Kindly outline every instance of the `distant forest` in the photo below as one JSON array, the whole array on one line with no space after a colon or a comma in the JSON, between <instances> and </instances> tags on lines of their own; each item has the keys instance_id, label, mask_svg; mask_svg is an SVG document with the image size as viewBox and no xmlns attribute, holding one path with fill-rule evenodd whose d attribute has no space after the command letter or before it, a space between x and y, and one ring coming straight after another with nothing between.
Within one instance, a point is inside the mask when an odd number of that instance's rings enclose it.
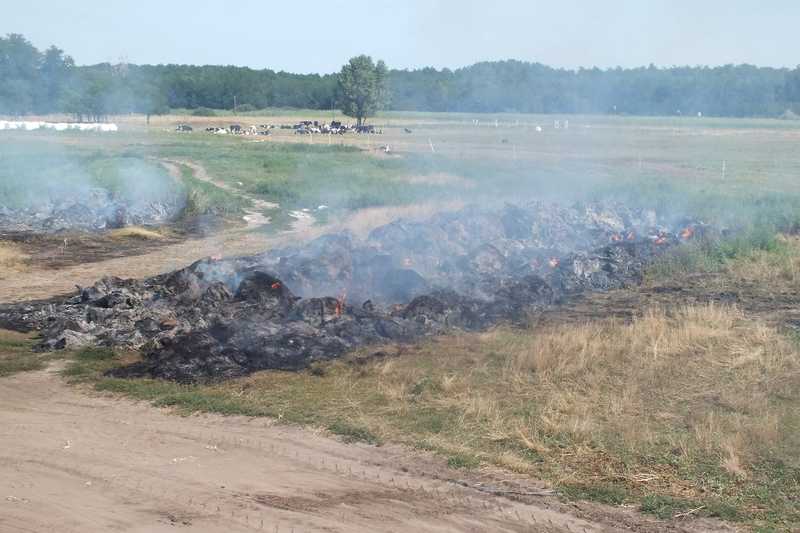
<instances>
[{"instance_id":1,"label":"distant forest","mask_svg":"<svg viewBox=\"0 0 800 533\"><path fill-rule=\"evenodd\" d=\"M712 67L655 67L600 69L556 69L537 63L509 60L478 63L454 70L428 68L390 71L388 110L470 112L570 113L652 115L703 114L707 116L773 117L800 111L800 68L784 69L739 65ZM81 67L56 46L40 52L21 35L12 34L0 39L0 114L19 116L29 114L70 113L82 120L100 120L109 115L127 113L161 114L178 107L202 111L206 108L248 111L270 107L329 109L337 107L337 74L296 74L230 66L102 64Z\"/></svg>"}]
</instances>

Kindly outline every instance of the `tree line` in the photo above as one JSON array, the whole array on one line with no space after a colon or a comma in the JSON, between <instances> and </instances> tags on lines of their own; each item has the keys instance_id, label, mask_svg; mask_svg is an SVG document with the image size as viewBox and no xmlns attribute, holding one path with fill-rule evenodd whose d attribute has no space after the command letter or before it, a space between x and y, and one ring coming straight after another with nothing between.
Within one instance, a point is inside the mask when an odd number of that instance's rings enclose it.
<instances>
[{"instance_id":1,"label":"tree line","mask_svg":"<svg viewBox=\"0 0 800 533\"><path fill-rule=\"evenodd\" d=\"M379 83L369 91L387 109L417 111L554 113L609 113L639 115L703 114L710 116L777 116L789 111L800 111L800 67L793 69L732 65L713 67L668 67L559 69L536 63L508 60L478 63L459 69L388 70L381 61L372 76L379 75ZM41 52L19 33L0 38L0 115L70 113L82 120L102 120L106 115L127 113L160 114L176 108L253 110L270 107L326 109L353 107L359 91L359 75L351 69L366 57L355 58L337 74L296 74L230 66L102 64L78 67L70 56L54 45ZM375 112L371 101L366 114Z\"/></svg>"}]
</instances>

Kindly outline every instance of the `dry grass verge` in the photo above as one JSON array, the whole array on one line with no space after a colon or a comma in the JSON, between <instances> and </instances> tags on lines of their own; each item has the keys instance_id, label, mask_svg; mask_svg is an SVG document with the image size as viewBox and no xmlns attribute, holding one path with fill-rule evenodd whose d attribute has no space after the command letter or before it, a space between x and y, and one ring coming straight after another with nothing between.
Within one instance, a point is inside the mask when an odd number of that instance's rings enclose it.
<instances>
[{"instance_id":1,"label":"dry grass verge","mask_svg":"<svg viewBox=\"0 0 800 533\"><path fill-rule=\"evenodd\" d=\"M0 278L6 277L10 274L21 272L27 270L30 258L18 245L12 243L0 242Z\"/></svg>"},{"instance_id":2,"label":"dry grass verge","mask_svg":"<svg viewBox=\"0 0 800 533\"><path fill-rule=\"evenodd\" d=\"M115 229L109 232L109 236L114 239L128 239L151 240L161 240L165 238L163 234L157 231L152 230L137 226L128 226L121 228Z\"/></svg>"},{"instance_id":3,"label":"dry grass verge","mask_svg":"<svg viewBox=\"0 0 800 533\"><path fill-rule=\"evenodd\" d=\"M798 347L774 329L747 318L737 308L706 305L649 310L630 323L608 320L519 331L501 328L484 334L446 337L407 349L387 348L383 355L370 351L297 373L267 372L213 386L183 386L155 381L100 380L98 387L193 411L201 410L276 417L286 421L319 425L353 440L400 442L446 454L452 467L475 467L484 462L549 480L565 494L615 504L637 502L643 509L665 518L689 512L787 529L800 524L797 500L800 491L800 355Z\"/></svg>"},{"instance_id":4,"label":"dry grass verge","mask_svg":"<svg viewBox=\"0 0 800 533\"><path fill-rule=\"evenodd\" d=\"M776 239L777 247L773 250L756 250L731 262L727 267L728 273L737 279L771 284L796 285L800 282L800 237L792 235L779 235Z\"/></svg>"}]
</instances>

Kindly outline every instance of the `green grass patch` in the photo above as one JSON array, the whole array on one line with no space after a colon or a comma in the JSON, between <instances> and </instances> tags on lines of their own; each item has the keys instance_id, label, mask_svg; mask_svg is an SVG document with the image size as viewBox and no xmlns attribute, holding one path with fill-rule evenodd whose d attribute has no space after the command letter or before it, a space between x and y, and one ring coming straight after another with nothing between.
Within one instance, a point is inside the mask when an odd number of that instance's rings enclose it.
<instances>
[{"instance_id":1,"label":"green grass patch","mask_svg":"<svg viewBox=\"0 0 800 533\"><path fill-rule=\"evenodd\" d=\"M118 356L112 349L91 347L78 350L70 354L70 361L61 373L70 381L74 383L91 381L95 379L103 372L118 365Z\"/></svg>"},{"instance_id":2,"label":"green grass patch","mask_svg":"<svg viewBox=\"0 0 800 533\"><path fill-rule=\"evenodd\" d=\"M29 353L27 354L20 354L9 356L3 356L0 360L0 377L6 377L17 373L44 369L48 359L40 354Z\"/></svg>"},{"instance_id":3,"label":"green grass patch","mask_svg":"<svg viewBox=\"0 0 800 533\"><path fill-rule=\"evenodd\" d=\"M343 438L347 442L363 442L375 445L380 443L380 439L366 428L343 420L338 420L330 424L327 428L330 432Z\"/></svg>"},{"instance_id":4,"label":"green grass patch","mask_svg":"<svg viewBox=\"0 0 800 533\"><path fill-rule=\"evenodd\" d=\"M461 453L450 455L447 459L447 464L450 468L463 469L473 469L480 466L480 460L473 455Z\"/></svg>"},{"instance_id":5,"label":"green grass patch","mask_svg":"<svg viewBox=\"0 0 800 533\"><path fill-rule=\"evenodd\" d=\"M655 516L661 519L669 519L686 512L701 507L698 502L662 495L647 495L642 500L640 507L641 511Z\"/></svg>"},{"instance_id":6,"label":"green grass patch","mask_svg":"<svg viewBox=\"0 0 800 533\"><path fill-rule=\"evenodd\" d=\"M593 501L609 505L621 505L629 500L630 496L625 487L607 483L595 483L593 484L568 484L562 485L559 489L561 493L571 499Z\"/></svg>"},{"instance_id":7,"label":"green grass patch","mask_svg":"<svg viewBox=\"0 0 800 533\"><path fill-rule=\"evenodd\" d=\"M232 193L205 181L195 178L191 169L185 165L180 165L182 179L187 188L186 204L183 215L187 217L207 215L214 215L226 217L240 215L246 207L250 206L251 202L243 197Z\"/></svg>"},{"instance_id":8,"label":"green grass patch","mask_svg":"<svg viewBox=\"0 0 800 533\"><path fill-rule=\"evenodd\" d=\"M33 347L35 343L31 336L8 331L0 330L0 377L5 377L13 375L17 373L44 369L49 362L55 358L52 354L34 352Z\"/></svg>"}]
</instances>

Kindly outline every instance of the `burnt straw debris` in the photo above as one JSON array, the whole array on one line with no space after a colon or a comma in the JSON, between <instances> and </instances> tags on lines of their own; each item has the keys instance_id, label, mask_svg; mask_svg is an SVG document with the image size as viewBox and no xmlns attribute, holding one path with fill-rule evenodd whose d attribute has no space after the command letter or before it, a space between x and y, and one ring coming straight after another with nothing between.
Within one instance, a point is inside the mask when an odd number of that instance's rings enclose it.
<instances>
[{"instance_id":1,"label":"burnt straw debris","mask_svg":"<svg viewBox=\"0 0 800 533\"><path fill-rule=\"evenodd\" d=\"M665 250L710 229L697 222L664 225L653 211L601 204L564 207L540 203L494 209L466 208L458 212L439 214L424 222L398 221L376 228L362 241L347 233L328 234L304 245L268 251L258 255L220 260L204 259L177 271L141 280L107 277L64 300L0 306L0 326L41 331L41 349L49 350L97 345L141 349L144 361L117 371L117 375L144 375L186 382L225 379L264 369L300 369L314 361L334 358L362 344L409 341L454 330L479 330L499 322L524 323L530 316L583 291L606 290L640 282L646 265Z\"/></svg>"},{"instance_id":2,"label":"burnt straw debris","mask_svg":"<svg viewBox=\"0 0 800 533\"><path fill-rule=\"evenodd\" d=\"M23 207L9 207L0 202L0 233L53 233L61 231L97 231L120 228L133 225L150 225L166 223L175 219L181 214L185 204L185 195L175 193L159 199L124 199L103 188L92 188L86 189L78 187L73 191L62 191L58 194L47 195Z\"/></svg>"}]
</instances>

